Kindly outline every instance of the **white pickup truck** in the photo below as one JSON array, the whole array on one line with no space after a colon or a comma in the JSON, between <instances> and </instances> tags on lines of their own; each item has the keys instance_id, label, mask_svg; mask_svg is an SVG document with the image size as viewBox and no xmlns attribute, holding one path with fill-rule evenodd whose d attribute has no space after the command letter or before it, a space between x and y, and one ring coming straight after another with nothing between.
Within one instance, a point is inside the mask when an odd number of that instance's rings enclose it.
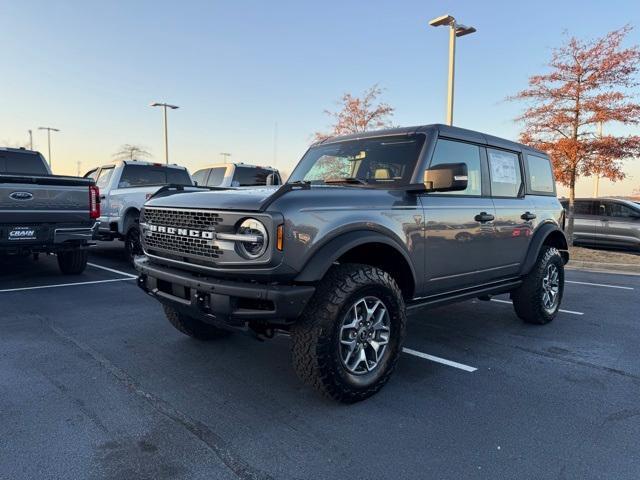
<instances>
[{"instance_id":1,"label":"white pickup truck","mask_svg":"<svg viewBox=\"0 0 640 480\"><path fill-rule=\"evenodd\" d=\"M109 241L116 239L124 241L125 251L131 262L134 256L142 253L139 236L139 212L146 201L161 188L166 185L193 185L192 180L186 168L176 165L169 165L133 160L124 160L105 165L91 170L83 176L94 179L100 190L101 198L101 213L98 234L98 240Z\"/></svg>"}]
</instances>

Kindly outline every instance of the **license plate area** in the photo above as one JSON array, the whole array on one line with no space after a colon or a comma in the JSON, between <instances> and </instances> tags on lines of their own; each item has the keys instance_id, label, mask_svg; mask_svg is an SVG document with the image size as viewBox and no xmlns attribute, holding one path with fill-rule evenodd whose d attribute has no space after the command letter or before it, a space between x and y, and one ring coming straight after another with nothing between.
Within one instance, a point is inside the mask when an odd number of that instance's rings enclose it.
<instances>
[{"instance_id":1,"label":"license plate area","mask_svg":"<svg viewBox=\"0 0 640 480\"><path fill-rule=\"evenodd\" d=\"M36 226L10 226L7 231L7 240L10 241L20 242L21 241L32 241L37 240L38 236L37 235L38 232Z\"/></svg>"}]
</instances>

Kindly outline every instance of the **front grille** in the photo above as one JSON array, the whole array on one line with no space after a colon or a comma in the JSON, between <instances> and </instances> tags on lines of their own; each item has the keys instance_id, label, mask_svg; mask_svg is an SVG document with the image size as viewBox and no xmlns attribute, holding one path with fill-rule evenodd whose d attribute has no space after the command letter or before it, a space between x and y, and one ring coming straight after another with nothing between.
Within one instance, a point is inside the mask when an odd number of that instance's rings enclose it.
<instances>
[{"instance_id":1,"label":"front grille","mask_svg":"<svg viewBox=\"0 0 640 480\"><path fill-rule=\"evenodd\" d=\"M185 228L208 229L216 226L223 222L223 220L218 213L199 210L176 210L145 207L143 211L143 222L160 225Z\"/></svg>"},{"instance_id":2,"label":"front grille","mask_svg":"<svg viewBox=\"0 0 640 480\"><path fill-rule=\"evenodd\" d=\"M142 239L144 248L150 253L171 258L196 263L198 259L211 261L220 258L224 252L215 244L215 240L178 235L159 232L150 232L147 234L143 233ZM176 210L144 207L141 217L141 223L149 225L154 225L178 228L188 228L202 230L213 230L224 221L218 213L198 210Z\"/></svg>"}]
</instances>

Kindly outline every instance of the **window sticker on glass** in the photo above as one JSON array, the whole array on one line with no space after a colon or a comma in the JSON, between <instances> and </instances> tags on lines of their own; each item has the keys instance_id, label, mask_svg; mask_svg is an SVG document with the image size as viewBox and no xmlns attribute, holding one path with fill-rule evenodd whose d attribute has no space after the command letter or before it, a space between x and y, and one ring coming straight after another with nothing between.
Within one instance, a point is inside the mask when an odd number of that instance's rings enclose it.
<instances>
[{"instance_id":1,"label":"window sticker on glass","mask_svg":"<svg viewBox=\"0 0 640 480\"><path fill-rule=\"evenodd\" d=\"M491 172L491 181L498 183L518 183L518 178L516 169L517 165L513 154L490 150L489 153Z\"/></svg>"}]
</instances>

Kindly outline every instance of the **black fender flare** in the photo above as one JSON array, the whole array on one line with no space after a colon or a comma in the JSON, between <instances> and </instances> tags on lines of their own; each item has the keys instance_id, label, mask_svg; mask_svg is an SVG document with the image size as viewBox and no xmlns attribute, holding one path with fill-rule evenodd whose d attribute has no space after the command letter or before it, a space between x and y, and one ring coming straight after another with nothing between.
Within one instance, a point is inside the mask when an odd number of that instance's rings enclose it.
<instances>
[{"instance_id":1,"label":"black fender flare","mask_svg":"<svg viewBox=\"0 0 640 480\"><path fill-rule=\"evenodd\" d=\"M393 248L402 255L410 268L413 279L414 285L419 285L415 270L408 253L397 241L382 233L371 231L353 231L341 234L333 238L317 249L310 259L305 265L295 280L296 282L305 283L317 282L323 278L326 273L336 260L351 249L365 244L372 243L384 244Z\"/></svg>"},{"instance_id":2,"label":"black fender flare","mask_svg":"<svg viewBox=\"0 0 640 480\"><path fill-rule=\"evenodd\" d=\"M564 262L566 264L568 260L568 243L564 233L556 223L549 222L542 225L536 230L530 243L528 251L524 261L521 267L520 274L525 275L529 273L533 268L537 260L542 247L551 234L558 236L560 247Z\"/></svg>"}]
</instances>

